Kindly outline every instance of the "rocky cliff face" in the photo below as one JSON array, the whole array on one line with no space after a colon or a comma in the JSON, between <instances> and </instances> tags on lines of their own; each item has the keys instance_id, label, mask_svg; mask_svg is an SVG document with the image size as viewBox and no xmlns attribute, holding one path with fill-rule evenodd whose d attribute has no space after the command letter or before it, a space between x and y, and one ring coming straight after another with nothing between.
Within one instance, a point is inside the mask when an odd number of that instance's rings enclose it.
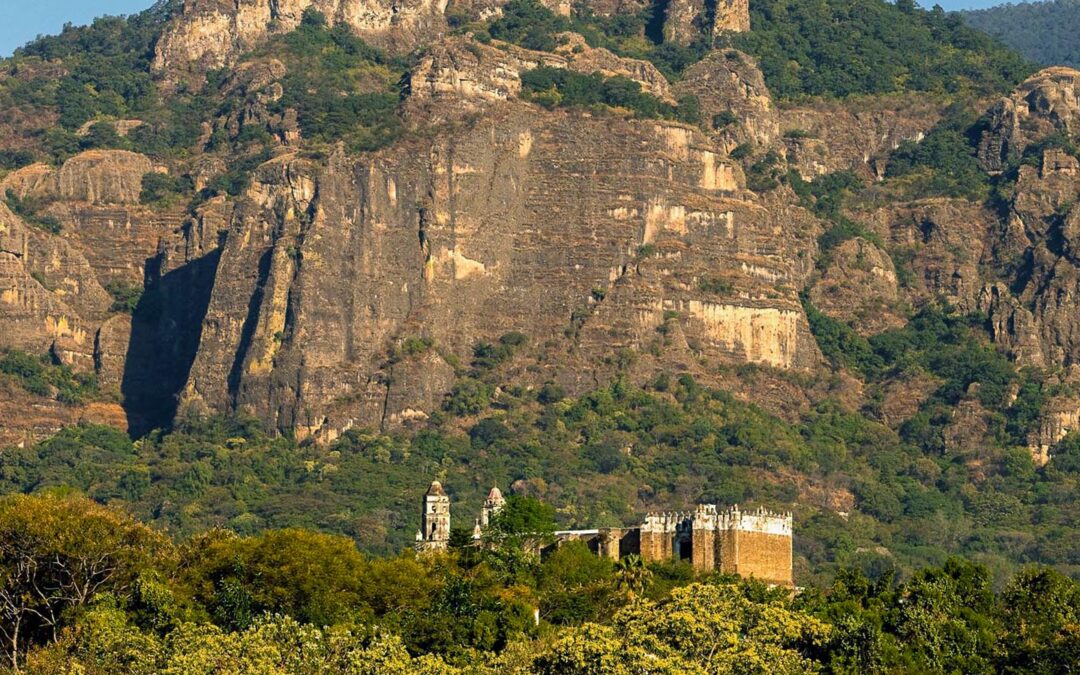
<instances>
[{"instance_id":1,"label":"rocky cliff face","mask_svg":"<svg viewBox=\"0 0 1080 675\"><path fill-rule=\"evenodd\" d=\"M180 14L156 45L154 67L171 77L187 72L218 68L232 63L238 55L256 46L270 34L287 32L299 26L305 9L313 9L322 13L331 23L347 25L372 42L403 52L419 45L422 38L431 38L446 29L445 13L447 0L411 0L401 3L392 3L375 0L357 2L346 0L241 0L226 2L219 0L184 0Z\"/></svg>"},{"instance_id":2,"label":"rocky cliff face","mask_svg":"<svg viewBox=\"0 0 1080 675\"><path fill-rule=\"evenodd\" d=\"M345 24L371 43L401 54L433 41L448 31L447 14L450 0L410 0L392 3L381 0L240 0L231 3L220 0L184 0L178 16L158 42L155 51L154 68L174 84L184 80L185 74L198 73L232 64L240 54L255 47L270 35L288 32L299 26L305 10L317 10L332 24ZM663 28L666 38L674 43L688 44L700 36L749 30L749 11L747 0L723 0L714 4L691 0L674 0L666 5ZM466 1L454 3L453 11L472 18L488 18L501 12L503 0ZM591 9L600 16L638 12L647 8L647 3L598 3ZM565 0L544 0L543 4L560 15L570 15L571 4ZM599 62L594 70L605 70Z\"/></svg>"},{"instance_id":3,"label":"rocky cliff face","mask_svg":"<svg viewBox=\"0 0 1080 675\"><path fill-rule=\"evenodd\" d=\"M810 269L807 255L821 226L800 208L765 203L742 187L739 173L707 137L687 125L541 110L513 100L504 102L469 129L358 160L335 154L324 166L286 155L264 166L238 206L225 241L197 354L182 397L186 406L247 409L277 426L326 439L350 426L382 424L432 407L452 382L446 357L467 360L473 342L520 330L558 355L533 380L555 379L579 390L613 375L609 359L623 348L657 352L654 369L686 358L685 368L707 371L707 363L759 363L783 369L812 367L818 359L796 292ZM399 366L385 363L392 345L413 335L431 338L442 353L411 369L408 391L400 389ZM412 91L439 97L444 110L501 100L490 87L433 86ZM427 61L418 67L430 84L433 66ZM462 82L462 76L444 74L438 82ZM473 72L473 83L489 76Z\"/></svg>"},{"instance_id":4,"label":"rocky cliff face","mask_svg":"<svg viewBox=\"0 0 1080 675\"><path fill-rule=\"evenodd\" d=\"M1080 357L1078 246L1080 167L1070 154L1039 144L1053 132L1073 132L1080 119L1075 70L1045 70L990 108L980 147L980 163L994 172L1027 155L998 211L962 198L902 201L874 187L847 214L867 228L820 257L817 239L827 228L787 186L747 188L762 163L809 178L851 169L870 186L882 178L886 156L904 140L918 140L941 119L940 104L907 96L777 107L754 60L733 49L714 50L670 83L653 64L589 46L580 36L564 33L551 53L445 33L450 10L475 17L501 12L499 2L454 5L426 0L392 6L328 0L188 0L157 43L156 67L170 86L211 67L233 66L219 93L228 102L205 127L201 148L216 134L235 139L251 128L270 136L274 148L239 193L170 206L140 204L144 175L183 171L200 190L228 171L232 157L196 152L165 167L133 152L95 150L76 155L58 167L34 164L4 176L0 192L36 206L36 216L0 208L0 346L52 355L121 394L134 432L169 423L178 412L245 412L297 437L328 441L351 427L390 427L423 419L440 405L471 359L474 345L517 331L527 338L506 374L527 387L556 381L573 394L621 377L640 384L662 373L688 373L791 416L807 409L822 387L853 410L865 403L860 381L840 374L828 385L812 379L824 366L800 301L800 291L820 310L867 335L902 326L913 308L938 300L987 316L993 339L1024 365L1067 367ZM297 110L282 104L289 67L264 53L234 65L240 54L297 25L310 7L379 44L403 51L423 42L406 75L399 113L407 134L388 149L364 153L305 145ZM695 96L701 122L636 119L627 111L549 109L520 100L522 72L541 66L628 77L667 105ZM695 4L671 1L664 14L667 39L687 44L692 36L747 28L746 3ZM932 378L914 376L884 388L881 418L894 427L910 417L936 386ZM1030 443L1041 454L1078 422L1063 398ZM959 412L946 444L966 452L979 442L964 430L983 413L971 404ZM122 284L146 286L133 317L116 311L110 291ZM644 4L600 2L597 15L641 10ZM59 235L44 231L33 219L48 216L62 226ZM759 365L751 379L731 366ZM71 409L53 418L71 422Z\"/></svg>"}]
</instances>

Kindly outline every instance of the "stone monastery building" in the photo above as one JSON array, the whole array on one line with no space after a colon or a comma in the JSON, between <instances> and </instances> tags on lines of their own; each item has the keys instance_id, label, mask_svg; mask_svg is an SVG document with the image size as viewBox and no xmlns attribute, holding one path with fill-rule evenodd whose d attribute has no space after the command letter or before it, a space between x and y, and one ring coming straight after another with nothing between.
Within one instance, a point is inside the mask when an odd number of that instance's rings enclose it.
<instances>
[{"instance_id":1,"label":"stone monastery building","mask_svg":"<svg viewBox=\"0 0 1080 675\"><path fill-rule=\"evenodd\" d=\"M581 540L599 556L615 560L635 553L647 562L670 560L686 560L699 572L717 571L755 578L770 584L793 586L792 561L792 513L774 513L761 508L745 512L737 506L721 509L709 504L699 504L693 512L648 513L639 527L607 528L559 531L555 533L554 548L568 541ZM416 536L416 548L420 551L446 550L450 535L450 500L439 482L434 480L424 497L421 527ZM473 537L480 540L485 529L506 501L497 486L491 490L475 523Z\"/></svg>"}]
</instances>

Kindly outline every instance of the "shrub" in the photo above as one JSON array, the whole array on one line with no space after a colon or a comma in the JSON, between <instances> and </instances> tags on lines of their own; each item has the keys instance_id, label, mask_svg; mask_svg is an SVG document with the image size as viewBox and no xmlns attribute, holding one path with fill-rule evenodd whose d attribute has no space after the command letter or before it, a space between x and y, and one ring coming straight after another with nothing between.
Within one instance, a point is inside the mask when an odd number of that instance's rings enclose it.
<instances>
[{"instance_id":1,"label":"shrub","mask_svg":"<svg viewBox=\"0 0 1080 675\"><path fill-rule=\"evenodd\" d=\"M113 297L114 301L109 311L129 314L133 314L138 304L144 290L142 286L132 284L126 281L118 280L114 280L105 284L105 290Z\"/></svg>"},{"instance_id":2,"label":"shrub","mask_svg":"<svg viewBox=\"0 0 1080 675\"><path fill-rule=\"evenodd\" d=\"M173 197L189 192L194 189L194 184L189 176L173 176L158 172L149 172L142 177L142 188L140 194L140 202L144 204L153 204L166 201Z\"/></svg>"},{"instance_id":3,"label":"shrub","mask_svg":"<svg viewBox=\"0 0 1080 675\"><path fill-rule=\"evenodd\" d=\"M473 378L464 378L455 383L444 404L444 408L447 412L459 416L475 415L486 409L491 402L492 388L485 383Z\"/></svg>"}]
</instances>

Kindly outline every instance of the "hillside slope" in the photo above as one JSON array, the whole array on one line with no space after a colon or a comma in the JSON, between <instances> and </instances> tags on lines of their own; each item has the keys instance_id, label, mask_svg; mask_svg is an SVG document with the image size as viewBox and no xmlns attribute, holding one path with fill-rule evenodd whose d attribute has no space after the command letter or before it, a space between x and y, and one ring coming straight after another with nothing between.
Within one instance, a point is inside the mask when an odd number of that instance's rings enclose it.
<instances>
[{"instance_id":1,"label":"hillside slope","mask_svg":"<svg viewBox=\"0 0 1080 675\"><path fill-rule=\"evenodd\" d=\"M1074 458L1074 432L1080 430L1077 230L1079 71L1041 70L946 14L875 2L664 4L423 3L363 13L333 0L199 2L161 4L131 20L108 19L30 44L5 64L1 78L0 335L5 396L36 414L5 419L1 441L24 447L3 456L9 492L69 484L187 532L218 524L241 530L305 523L354 535L370 550L397 549L414 529L413 499L435 473L464 501L499 483L553 502L567 525L623 524L645 509L684 508L696 501L750 501L797 511L801 573L809 575L855 559L937 562L952 550L981 556L1000 569L1035 559L1072 569ZM137 444L77 428L44 443L41 436L120 404Z\"/></svg>"},{"instance_id":2,"label":"hillside slope","mask_svg":"<svg viewBox=\"0 0 1080 675\"><path fill-rule=\"evenodd\" d=\"M986 9L960 12L966 23L995 37L1032 60L1045 65L1061 65L1080 67L1080 39L1076 34L1075 28L1080 22L1080 3L1075 0L1050 0L1041 2L1008 3Z\"/></svg>"}]
</instances>

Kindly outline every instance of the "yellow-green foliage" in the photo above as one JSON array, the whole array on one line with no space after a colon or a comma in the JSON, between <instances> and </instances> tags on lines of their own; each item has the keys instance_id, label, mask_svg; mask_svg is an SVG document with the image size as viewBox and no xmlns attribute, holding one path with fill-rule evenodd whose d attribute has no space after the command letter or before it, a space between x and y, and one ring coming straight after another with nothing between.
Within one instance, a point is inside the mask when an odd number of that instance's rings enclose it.
<instances>
[{"instance_id":1,"label":"yellow-green foliage","mask_svg":"<svg viewBox=\"0 0 1080 675\"><path fill-rule=\"evenodd\" d=\"M820 620L790 609L787 600L777 594L766 600L751 600L744 589L735 585L694 584L673 591L669 600L657 603L646 601L629 606L616 615L611 625L588 624L564 632L550 649L539 655L535 663L535 673L570 674L605 673L623 675L635 673L813 673L820 667L804 655L808 650L826 645L831 628Z\"/></svg>"}]
</instances>

